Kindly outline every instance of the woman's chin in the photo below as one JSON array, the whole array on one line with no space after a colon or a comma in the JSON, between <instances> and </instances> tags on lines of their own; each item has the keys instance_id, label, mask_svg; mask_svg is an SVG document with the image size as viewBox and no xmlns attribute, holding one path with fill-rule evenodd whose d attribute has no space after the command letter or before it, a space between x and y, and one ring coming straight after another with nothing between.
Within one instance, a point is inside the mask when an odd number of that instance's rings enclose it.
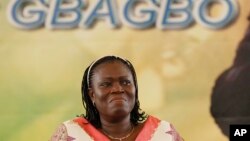
<instances>
[{"instance_id":1,"label":"woman's chin","mask_svg":"<svg viewBox=\"0 0 250 141\"><path fill-rule=\"evenodd\" d=\"M112 117L117 118L123 118L130 114L130 111L128 109L124 108L122 108L116 107L116 108L110 111L110 115L111 113Z\"/></svg>"}]
</instances>

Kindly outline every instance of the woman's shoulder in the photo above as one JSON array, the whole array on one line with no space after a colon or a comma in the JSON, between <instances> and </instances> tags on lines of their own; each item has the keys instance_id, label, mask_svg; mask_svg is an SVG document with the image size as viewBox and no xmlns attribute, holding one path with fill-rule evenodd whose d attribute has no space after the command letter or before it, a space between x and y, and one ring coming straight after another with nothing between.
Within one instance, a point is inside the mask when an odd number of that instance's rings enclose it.
<instances>
[{"instance_id":1,"label":"woman's shoulder","mask_svg":"<svg viewBox=\"0 0 250 141\"><path fill-rule=\"evenodd\" d=\"M71 132L75 132L79 131L77 130L82 131L83 128L85 131L86 127L91 126L91 124L87 121L89 120L87 120L83 117L75 117L75 118L68 120L62 123L66 128L66 129L68 133Z\"/></svg>"},{"instance_id":2,"label":"woman's shoulder","mask_svg":"<svg viewBox=\"0 0 250 141\"><path fill-rule=\"evenodd\" d=\"M80 120L80 118L76 118L72 119L65 121L58 126L52 135L50 139L50 141L60 141L58 140L63 141L67 141L69 138L68 131L69 133L69 126L73 125L74 124L74 120L78 120L76 119Z\"/></svg>"},{"instance_id":3,"label":"woman's shoulder","mask_svg":"<svg viewBox=\"0 0 250 141\"><path fill-rule=\"evenodd\" d=\"M71 135L76 133L80 133L84 134L84 133L81 127L82 126L86 123L88 123L88 121L83 117L78 117L65 121L58 126L55 131L51 137L50 141L56 141L60 140L61 141L66 141L68 140L73 137Z\"/></svg>"},{"instance_id":4,"label":"woman's shoulder","mask_svg":"<svg viewBox=\"0 0 250 141\"><path fill-rule=\"evenodd\" d=\"M149 116L145 124L150 124L150 126L154 126L155 128L154 133L155 131L153 138L155 138L157 140L158 137L162 138L163 137L169 138L167 137L173 138L174 141L181 141L183 140L181 136L180 136L178 132L175 128L173 124L167 121L158 119L158 118L153 116Z\"/></svg>"},{"instance_id":5,"label":"woman's shoulder","mask_svg":"<svg viewBox=\"0 0 250 141\"><path fill-rule=\"evenodd\" d=\"M76 117L74 118L63 122L64 125L68 125L77 124L85 124L89 123L84 117L80 116L78 117Z\"/></svg>"},{"instance_id":6,"label":"woman's shoulder","mask_svg":"<svg viewBox=\"0 0 250 141\"><path fill-rule=\"evenodd\" d=\"M142 124L151 125L149 126L154 126L155 128L160 126L169 127L172 125L171 123L165 120L162 120L154 116L150 115L148 115L148 116L144 123Z\"/></svg>"},{"instance_id":7,"label":"woman's shoulder","mask_svg":"<svg viewBox=\"0 0 250 141\"><path fill-rule=\"evenodd\" d=\"M164 120L162 120L154 116L151 115L150 114L145 122L147 123L148 122L160 125L168 126L170 126L168 127L173 126L171 122Z\"/></svg>"},{"instance_id":8,"label":"woman's shoulder","mask_svg":"<svg viewBox=\"0 0 250 141\"><path fill-rule=\"evenodd\" d=\"M68 133L67 135L67 130L64 124L60 124L55 131L51 137L50 141L58 141L59 140L66 141L67 139Z\"/></svg>"}]
</instances>

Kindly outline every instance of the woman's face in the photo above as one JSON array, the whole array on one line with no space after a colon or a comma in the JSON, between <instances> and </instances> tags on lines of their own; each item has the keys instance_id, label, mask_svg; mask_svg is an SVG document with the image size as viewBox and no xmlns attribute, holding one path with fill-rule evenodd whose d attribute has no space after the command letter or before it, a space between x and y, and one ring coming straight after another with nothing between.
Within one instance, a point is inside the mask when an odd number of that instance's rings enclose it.
<instances>
[{"instance_id":1,"label":"woman's face","mask_svg":"<svg viewBox=\"0 0 250 141\"><path fill-rule=\"evenodd\" d=\"M126 65L119 61L111 61L113 62L108 62L100 64L93 70L93 74L92 78L91 87L89 91L89 94L93 102L94 102L99 113L102 118L108 118L111 120L115 120L115 119L124 117L128 115L129 115L133 108L135 103L135 87L133 79L131 72Z\"/></svg>"}]
</instances>

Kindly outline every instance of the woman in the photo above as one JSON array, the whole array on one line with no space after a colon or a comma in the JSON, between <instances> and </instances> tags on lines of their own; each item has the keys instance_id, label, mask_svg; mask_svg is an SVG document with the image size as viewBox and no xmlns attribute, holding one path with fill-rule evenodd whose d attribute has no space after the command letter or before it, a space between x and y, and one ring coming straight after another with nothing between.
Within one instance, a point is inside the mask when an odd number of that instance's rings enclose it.
<instances>
[{"instance_id":1,"label":"woman","mask_svg":"<svg viewBox=\"0 0 250 141\"><path fill-rule=\"evenodd\" d=\"M145 112L141 111L139 106L140 106L138 98L138 91L136 75L134 68L128 60L115 56L105 56L92 63L85 71L82 83L82 96L83 104L87 113L80 117L64 122L57 130L51 138L52 141L105 141L145 141L149 140L154 141L182 141L182 139L171 124L165 121L161 121L155 117L146 115Z\"/></svg>"}]
</instances>

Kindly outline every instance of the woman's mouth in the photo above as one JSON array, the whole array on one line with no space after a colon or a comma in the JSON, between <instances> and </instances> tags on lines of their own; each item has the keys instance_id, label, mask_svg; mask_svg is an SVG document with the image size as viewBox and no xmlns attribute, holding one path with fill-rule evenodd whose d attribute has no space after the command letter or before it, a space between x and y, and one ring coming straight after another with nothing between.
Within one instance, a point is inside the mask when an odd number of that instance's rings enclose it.
<instances>
[{"instance_id":1,"label":"woman's mouth","mask_svg":"<svg viewBox=\"0 0 250 141\"><path fill-rule=\"evenodd\" d=\"M123 102L121 101L127 101L125 98L121 97L113 97L115 98L111 98L110 102L121 102L119 101Z\"/></svg>"}]
</instances>

